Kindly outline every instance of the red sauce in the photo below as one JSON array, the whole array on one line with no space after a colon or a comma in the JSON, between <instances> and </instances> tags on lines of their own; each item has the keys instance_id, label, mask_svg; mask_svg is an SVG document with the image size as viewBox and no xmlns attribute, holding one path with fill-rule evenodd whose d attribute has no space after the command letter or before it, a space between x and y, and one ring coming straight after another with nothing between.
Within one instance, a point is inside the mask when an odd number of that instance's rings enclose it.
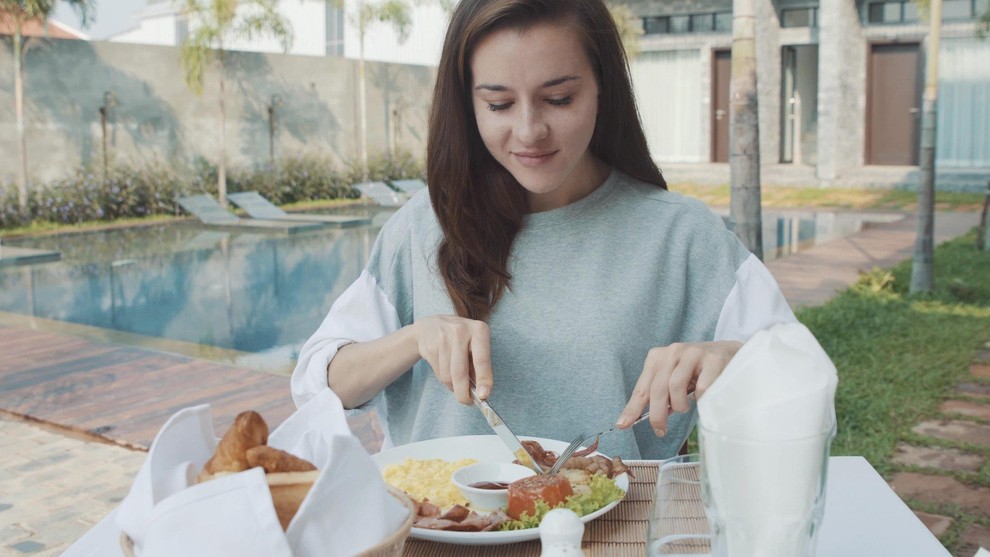
<instances>
[{"instance_id":1,"label":"red sauce","mask_svg":"<svg viewBox=\"0 0 990 557\"><path fill-rule=\"evenodd\" d=\"M469 487L480 489L490 490L507 489L510 484L507 482L500 482L496 481L492 482L486 481L482 481L469 484Z\"/></svg>"}]
</instances>

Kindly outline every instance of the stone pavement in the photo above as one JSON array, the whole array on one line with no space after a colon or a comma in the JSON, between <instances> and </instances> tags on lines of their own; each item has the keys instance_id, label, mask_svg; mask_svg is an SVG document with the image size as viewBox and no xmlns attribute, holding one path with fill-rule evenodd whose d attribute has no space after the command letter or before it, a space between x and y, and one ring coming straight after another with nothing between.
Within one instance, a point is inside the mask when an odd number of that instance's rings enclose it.
<instances>
[{"instance_id":1,"label":"stone pavement","mask_svg":"<svg viewBox=\"0 0 990 557\"><path fill-rule=\"evenodd\" d=\"M58 555L120 502L146 456L144 452L110 444L56 426L26 422L0 409L0 544L0 557ZM931 439L932 443L918 443L900 448L899 455L912 455L916 460L893 478L893 488L913 506L943 512L936 504L951 496L969 514L922 515L936 534L949 532L965 542L959 557L971 557L978 546L990 547L990 499L985 488L977 489L965 483L981 467L988 467L983 454L970 448L987 448L990 418L983 412L990 403L990 359L985 351L973 366L973 379L959 384L957 395L942 408L946 419L918 425L919 439ZM838 247L827 244L809 250L798 264L785 264L793 255L771 264L771 269L794 306L822 303L856 279L857 271L889 265L911 255L915 230L911 216L901 221L878 226L854 236ZM942 242L976 225L976 215L939 213L936 219L936 238ZM808 274L806 268L814 262L827 268Z\"/></svg>"},{"instance_id":2,"label":"stone pavement","mask_svg":"<svg viewBox=\"0 0 990 557\"><path fill-rule=\"evenodd\" d=\"M944 401L940 407L941 417L921 422L911 429L916 436L911 442L898 444L893 461L902 470L893 475L891 485L895 492L914 509L926 509L931 512L915 511L932 532L942 540L949 533L957 542L955 554L959 557L971 557L981 547L990 549L990 487L981 487L975 481L979 473L990 465L987 458L990 453L990 381L990 341L975 358L970 368L970 377L958 384L952 399Z\"/></svg>"},{"instance_id":3,"label":"stone pavement","mask_svg":"<svg viewBox=\"0 0 990 557\"><path fill-rule=\"evenodd\" d=\"M145 453L109 444L68 436L59 431L14 419L0 413L0 447L4 448L0 468L0 557L58 555L115 507L126 495L132 481L145 458Z\"/></svg>"}]
</instances>

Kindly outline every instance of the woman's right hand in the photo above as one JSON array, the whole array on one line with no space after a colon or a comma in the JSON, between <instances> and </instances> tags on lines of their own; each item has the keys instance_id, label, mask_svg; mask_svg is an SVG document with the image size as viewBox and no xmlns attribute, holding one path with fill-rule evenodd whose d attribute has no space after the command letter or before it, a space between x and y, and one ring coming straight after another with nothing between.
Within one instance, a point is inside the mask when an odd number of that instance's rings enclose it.
<instances>
[{"instance_id":1,"label":"woman's right hand","mask_svg":"<svg viewBox=\"0 0 990 557\"><path fill-rule=\"evenodd\" d=\"M467 405L472 404L470 389L473 381L480 399L485 399L491 391L493 380L490 353L490 330L485 322L449 315L435 315L418 320L414 325L416 332L415 336L420 356L429 363L440 382L453 392L458 402Z\"/></svg>"}]
</instances>

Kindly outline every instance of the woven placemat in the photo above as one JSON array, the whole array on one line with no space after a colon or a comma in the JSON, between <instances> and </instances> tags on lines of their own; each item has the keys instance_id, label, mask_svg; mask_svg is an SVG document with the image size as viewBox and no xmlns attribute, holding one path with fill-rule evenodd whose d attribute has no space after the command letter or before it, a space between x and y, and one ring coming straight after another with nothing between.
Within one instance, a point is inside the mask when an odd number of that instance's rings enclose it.
<instances>
[{"instance_id":1,"label":"woven placemat","mask_svg":"<svg viewBox=\"0 0 990 557\"><path fill-rule=\"evenodd\" d=\"M587 524L581 547L586 557L642 557L645 553L648 525L649 509L657 479L658 469L657 464L632 464L631 468L634 476L630 478L630 486L625 498L611 511ZM539 540L527 542L496 546L477 546L455 545L411 539L407 540L403 556L408 557L475 557L502 556L539 557L542 549Z\"/></svg>"}]
</instances>

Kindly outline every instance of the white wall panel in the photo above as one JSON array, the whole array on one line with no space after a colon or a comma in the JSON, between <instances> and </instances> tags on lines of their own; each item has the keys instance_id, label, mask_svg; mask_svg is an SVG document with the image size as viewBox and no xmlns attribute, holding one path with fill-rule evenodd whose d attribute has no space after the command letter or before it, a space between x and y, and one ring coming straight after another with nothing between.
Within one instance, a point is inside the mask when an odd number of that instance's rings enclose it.
<instances>
[{"instance_id":1,"label":"white wall panel","mask_svg":"<svg viewBox=\"0 0 990 557\"><path fill-rule=\"evenodd\" d=\"M942 41L939 59L939 88L936 156L938 165L945 167L990 167L990 101L990 41L973 38L947 38Z\"/></svg>"},{"instance_id":2,"label":"white wall panel","mask_svg":"<svg viewBox=\"0 0 990 557\"><path fill-rule=\"evenodd\" d=\"M438 64L449 17L440 7L432 3L421 5L413 4L412 17L408 38L401 43L393 26L388 23L374 22L366 30L365 45L365 59L369 61L383 61L396 63L434 66ZM359 57L359 42L357 29L350 14L357 13L357 0L346 0L345 9L348 14L344 57L355 59Z\"/></svg>"},{"instance_id":3,"label":"white wall panel","mask_svg":"<svg viewBox=\"0 0 990 557\"><path fill-rule=\"evenodd\" d=\"M631 64L633 83L640 114L653 157L662 165L667 162L703 162L701 125L702 121L702 98L700 70L700 52L695 49L646 52L641 53Z\"/></svg>"},{"instance_id":4,"label":"white wall panel","mask_svg":"<svg viewBox=\"0 0 990 557\"><path fill-rule=\"evenodd\" d=\"M174 14L165 14L160 16L148 17L140 20L136 27L113 36L107 39L112 42L119 42L154 45L177 45L176 28L176 18Z\"/></svg>"}]
</instances>

